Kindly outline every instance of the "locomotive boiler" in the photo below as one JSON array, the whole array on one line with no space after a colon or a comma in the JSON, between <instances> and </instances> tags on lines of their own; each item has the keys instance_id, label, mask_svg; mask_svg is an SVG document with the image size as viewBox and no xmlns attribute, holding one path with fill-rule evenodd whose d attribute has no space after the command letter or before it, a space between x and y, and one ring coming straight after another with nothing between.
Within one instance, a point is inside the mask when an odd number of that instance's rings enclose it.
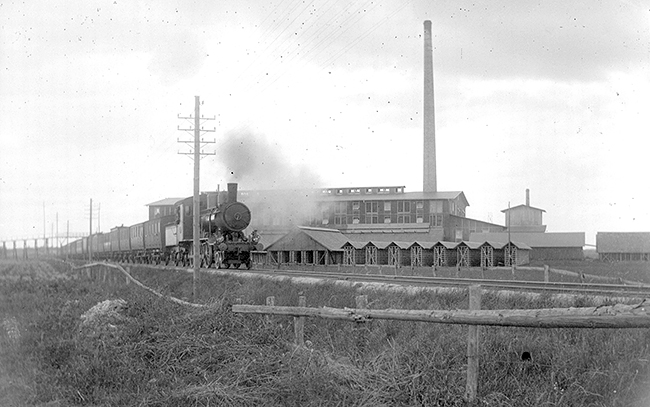
<instances>
[{"instance_id":1,"label":"locomotive boiler","mask_svg":"<svg viewBox=\"0 0 650 407\"><path fill-rule=\"evenodd\" d=\"M200 220L202 239L202 262L208 267L214 265L218 268L240 267L243 263L249 270L252 264L251 257L251 250L262 250L258 235L255 230L248 237L243 232L251 223L251 212L245 204L237 201L237 192L238 184L229 182L225 202L219 202L221 197L218 193L216 206L202 211Z\"/></svg>"}]
</instances>

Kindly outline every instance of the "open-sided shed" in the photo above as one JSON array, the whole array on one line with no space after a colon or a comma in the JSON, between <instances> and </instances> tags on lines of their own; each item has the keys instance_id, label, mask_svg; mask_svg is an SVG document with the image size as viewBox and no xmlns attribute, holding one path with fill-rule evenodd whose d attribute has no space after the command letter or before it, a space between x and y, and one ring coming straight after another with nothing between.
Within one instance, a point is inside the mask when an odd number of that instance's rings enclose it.
<instances>
[{"instance_id":1,"label":"open-sided shed","mask_svg":"<svg viewBox=\"0 0 650 407\"><path fill-rule=\"evenodd\" d=\"M306 264L343 264L343 246L347 243L347 239L340 231L333 229L306 227L298 227L279 239L268 247L267 252L271 255L272 262L283 263Z\"/></svg>"},{"instance_id":2,"label":"open-sided shed","mask_svg":"<svg viewBox=\"0 0 650 407\"><path fill-rule=\"evenodd\" d=\"M480 250L482 243L474 242L460 241L456 247L457 255L456 267L466 267L479 266L481 258L481 250Z\"/></svg>"},{"instance_id":3,"label":"open-sided shed","mask_svg":"<svg viewBox=\"0 0 650 407\"><path fill-rule=\"evenodd\" d=\"M433 265L436 267L455 266L457 261L457 253L456 249L459 243L457 242L447 242L441 241L436 243L433 247Z\"/></svg>"}]
</instances>

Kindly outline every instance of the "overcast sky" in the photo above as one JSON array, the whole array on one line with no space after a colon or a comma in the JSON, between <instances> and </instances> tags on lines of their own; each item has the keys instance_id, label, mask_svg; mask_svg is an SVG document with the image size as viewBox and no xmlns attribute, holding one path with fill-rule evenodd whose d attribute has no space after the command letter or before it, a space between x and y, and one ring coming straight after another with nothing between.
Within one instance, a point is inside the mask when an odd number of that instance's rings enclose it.
<instances>
[{"instance_id":1,"label":"overcast sky","mask_svg":"<svg viewBox=\"0 0 650 407\"><path fill-rule=\"evenodd\" d=\"M217 140L205 148L216 153L201 160L201 190L212 190L236 180L242 188L318 187L404 185L407 191L422 191L422 107L423 21L433 21L438 190L464 192L469 202L467 217L504 224L503 209L525 203L525 188L531 189L531 205L545 210L544 219L548 232L586 232L587 243L595 243L596 231L650 231L649 137L650 133L650 4L646 1L492 1L486 2L407 0L354 2L338 0L230 1L34 0L26 2L0 1L0 240L48 235L57 227L62 234L69 220L71 231L88 231L90 198L95 203L94 224L100 219L102 231L146 220L146 204L167 197L191 196L193 166L186 146L176 140L191 138L176 128L189 125L177 117L193 114L195 95L202 98L201 114L217 119L203 125L217 130L204 138ZM223 155L239 145L238 156Z\"/></svg>"}]
</instances>

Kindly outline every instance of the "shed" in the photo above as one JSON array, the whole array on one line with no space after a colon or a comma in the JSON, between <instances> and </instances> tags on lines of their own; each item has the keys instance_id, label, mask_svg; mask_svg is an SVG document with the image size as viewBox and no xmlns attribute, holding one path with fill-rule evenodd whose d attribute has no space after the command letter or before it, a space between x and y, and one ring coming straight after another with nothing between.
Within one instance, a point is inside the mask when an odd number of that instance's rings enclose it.
<instances>
[{"instance_id":1,"label":"shed","mask_svg":"<svg viewBox=\"0 0 650 407\"><path fill-rule=\"evenodd\" d=\"M619 261L650 261L650 232L597 232L596 239L596 246L600 261L606 261L610 262Z\"/></svg>"},{"instance_id":2,"label":"shed","mask_svg":"<svg viewBox=\"0 0 650 407\"><path fill-rule=\"evenodd\" d=\"M470 240L475 241L484 241L507 242L510 240L520 242L528 245L531 249L530 260L581 260L584 258L583 251L585 244L585 232L552 232L538 233L530 232L526 233L522 232L514 232L509 234L505 232L497 233L470 233Z\"/></svg>"},{"instance_id":3,"label":"shed","mask_svg":"<svg viewBox=\"0 0 650 407\"><path fill-rule=\"evenodd\" d=\"M433 264L435 267L452 266L456 264L457 260L457 253L456 249L459 243L457 242L447 242L441 241L436 243L433 247Z\"/></svg>"},{"instance_id":4,"label":"shed","mask_svg":"<svg viewBox=\"0 0 650 407\"><path fill-rule=\"evenodd\" d=\"M476 266L480 265L481 261L481 253L480 249L483 243L465 241L461 241L456 245L457 256L456 267L469 267Z\"/></svg>"},{"instance_id":5,"label":"shed","mask_svg":"<svg viewBox=\"0 0 650 407\"><path fill-rule=\"evenodd\" d=\"M266 249L271 255L272 261L280 263L307 264L343 264L343 246L348 242L341 232L335 229L331 229L308 227L298 227L279 239L273 243Z\"/></svg>"},{"instance_id":6,"label":"shed","mask_svg":"<svg viewBox=\"0 0 650 407\"><path fill-rule=\"evenodd\" d=\"M431 266L433 263L433 251L432 249L436 242L416 241L411 244L410 249L410 267Z\"/></svg>"}]
</instances>

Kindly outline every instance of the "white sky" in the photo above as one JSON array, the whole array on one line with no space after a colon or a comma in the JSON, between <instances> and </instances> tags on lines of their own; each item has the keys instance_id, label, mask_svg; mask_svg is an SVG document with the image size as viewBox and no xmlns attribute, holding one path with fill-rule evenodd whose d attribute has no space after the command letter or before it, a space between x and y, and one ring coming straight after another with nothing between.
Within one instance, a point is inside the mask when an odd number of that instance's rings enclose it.
<instances>
[{"instance_id":1,"label":"white sky","mask_svg":"<svg viewBox=\"0 0 650 407\"><path fill-rule=\"evenodd\" d=\"M504 224L502 209L524 203L526 187L531 190L531 205L546 210L544 220L549 232L586 232L587 243L595 243L596 231L650 231L650 187L648 181L650 118L650 4L646 1L495 1L485 2L410 0L353 2L331 0L262 2L255 0L208 1L34 0L27 2L0 2L0 240L40 237L53 231L57 212L59 231L88 231L89 200L101 205L101 230L146 220L146 204L162 198L191 196L193 162L177 152L189 150L176 140L190 138L176 127L187 125L176 117L193 114L195 94L203 100L202 114L218 118L204 125L217 131L204 136L218 143L206 147L218 155L202 159L202 191L236 180L242 189L257 187L260 180L233 173L232 160L219 155L219 147L245 133L285 166L266 170L263 181L274 187L298 182L320 186L406 185L407 191L422 190L422 102L423 20L433 21L438 190L463 190L470 202L467 217Z\"/></svg>"}]
</instances>

